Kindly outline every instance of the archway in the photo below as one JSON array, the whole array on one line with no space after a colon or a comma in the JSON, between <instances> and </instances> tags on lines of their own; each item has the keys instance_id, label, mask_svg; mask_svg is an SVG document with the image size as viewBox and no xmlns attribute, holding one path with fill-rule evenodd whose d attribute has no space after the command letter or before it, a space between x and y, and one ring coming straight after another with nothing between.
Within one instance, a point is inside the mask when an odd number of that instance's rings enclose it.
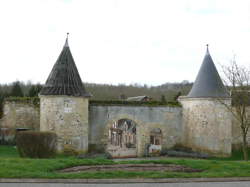
<instances>
[{"instance_id":1,"label":"archway","mask_svg":"<svg viewBox=\"0 0 250 187\"><path fill-rule=\"evenodd\" d=\"M108 139L107 150L114 158L121 158L136 157L136 146L137 142L136 137L136 124L133 120L127 119L121 119L119 120L114 122L110 128L109 129Z\"/></svg>"}]
</instances>

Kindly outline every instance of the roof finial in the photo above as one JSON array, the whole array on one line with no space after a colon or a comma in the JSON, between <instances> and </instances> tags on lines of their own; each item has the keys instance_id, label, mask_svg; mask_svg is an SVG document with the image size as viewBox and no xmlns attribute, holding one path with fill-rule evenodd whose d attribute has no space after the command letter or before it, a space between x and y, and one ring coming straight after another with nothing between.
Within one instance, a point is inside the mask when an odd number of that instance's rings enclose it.
<instances>
[{"instance_id":1,"label":"roof finial","mask_svg":"<svg viewBox=\"0 0 250 187\"><path fill-rule=\"evenodd\" d=\"M209 44L206 44L207 49L207 53L209 53Z\"/></svg>"},{"instance_id":2,"label":"roof finial","mask_svg":"<svg viewBox=\"0 0 250 187\"><path fill-rule=\"evenodd\" d=\"M68 43L68 39L69 33L67 32L66 42L65 43L64 47L69 47Z\"/></svg>"}]
</instances>

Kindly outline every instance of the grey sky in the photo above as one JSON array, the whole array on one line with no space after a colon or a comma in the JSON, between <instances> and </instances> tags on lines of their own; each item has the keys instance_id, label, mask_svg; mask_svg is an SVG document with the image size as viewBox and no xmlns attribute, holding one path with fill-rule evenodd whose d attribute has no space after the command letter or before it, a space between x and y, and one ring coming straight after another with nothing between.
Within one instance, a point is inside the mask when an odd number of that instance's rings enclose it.
<instances>
[{"instance_id":1,"label":"grey sky","mask_svg":"<svg viewBox=\"0 0 250 187\"><path fill-rule=\"evenodd\" d=\"M0 77L0 83L12 82L18 80L44 83L64 45L66 33L70 33L69 44L83 82L106 83L116 84L121 83L136 83L156 85L168 82L178 82L184 80L194 81L205 53L205 44L210 43L210 52L218 69L218 63L225 64L236 54L237 62L248 66L250 62L249 46L250 42L250 1L246 0L137 0L15 0L0 0L0 6L1 40L0 51L1 62Z\"/></svg>"}]
</instances>

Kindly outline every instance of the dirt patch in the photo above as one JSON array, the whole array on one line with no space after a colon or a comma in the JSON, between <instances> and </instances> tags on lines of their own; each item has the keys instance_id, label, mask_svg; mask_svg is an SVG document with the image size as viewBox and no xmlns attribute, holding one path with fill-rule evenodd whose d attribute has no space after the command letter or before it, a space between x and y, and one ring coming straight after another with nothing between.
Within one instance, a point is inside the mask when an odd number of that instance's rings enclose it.
<instances>
[{"instance_id":1,"label":"dirt patch","mask_svg":"<svg viewBox=\"0 0 250 187\"><path fill-rule=\"evenodd\" d=\"M200 172L204 171L199 169L195 169L188 167L179 165L171 164L116 164L114 165L100 165L90 166L92 165L79 166L68 168L61 170L58 172L69 173L81 172L100 171L159 171L164 172L168 171L169 172L189 172L187 173L194 172Z\"/></svg>"}]
</instances>

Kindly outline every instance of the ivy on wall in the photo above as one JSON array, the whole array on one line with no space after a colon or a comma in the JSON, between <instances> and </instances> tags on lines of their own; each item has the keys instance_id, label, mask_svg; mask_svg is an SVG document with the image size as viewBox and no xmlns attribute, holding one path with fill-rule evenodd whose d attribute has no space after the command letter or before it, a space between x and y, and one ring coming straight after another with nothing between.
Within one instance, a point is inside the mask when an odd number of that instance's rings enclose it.
<instances>
[{"instance_id":1,"label":"ivy on wall","mask_svg":"<svg viewBox=\"0 0 250 187\"><path fill-rule=\"evenodd\" d=\"M89 105L102 105L106 106L108 105L112 105L117 106L115 105L122 106L153 106L151 107L164 106L177 107L181 107L180 103L179 103L176 101L165 102L161 101L149 101L145 102L139 101L134 101L116 100L90 100L89 103ZM6 97L8 98L4 98L3 103L6 102L10 102L23 103L32 104L38 107L40 106L40 98L38 97ZM3 109L3 105L4 104L0 105L1 112Z\"/></svg>"},{"instance_id":2,"label":"ivy on wall","mask_svg":"<svg viewBox=\"0 0 250 187\"><path fill-rule=\"evenodd\" d=\"M178 107L182 106L176 101L167 102L157 101L148 101L144 102L140 101L130 101L114 100L90 100L90 105L120 105L137 106L165 106Z\"/></svg>"}]
</instances>

